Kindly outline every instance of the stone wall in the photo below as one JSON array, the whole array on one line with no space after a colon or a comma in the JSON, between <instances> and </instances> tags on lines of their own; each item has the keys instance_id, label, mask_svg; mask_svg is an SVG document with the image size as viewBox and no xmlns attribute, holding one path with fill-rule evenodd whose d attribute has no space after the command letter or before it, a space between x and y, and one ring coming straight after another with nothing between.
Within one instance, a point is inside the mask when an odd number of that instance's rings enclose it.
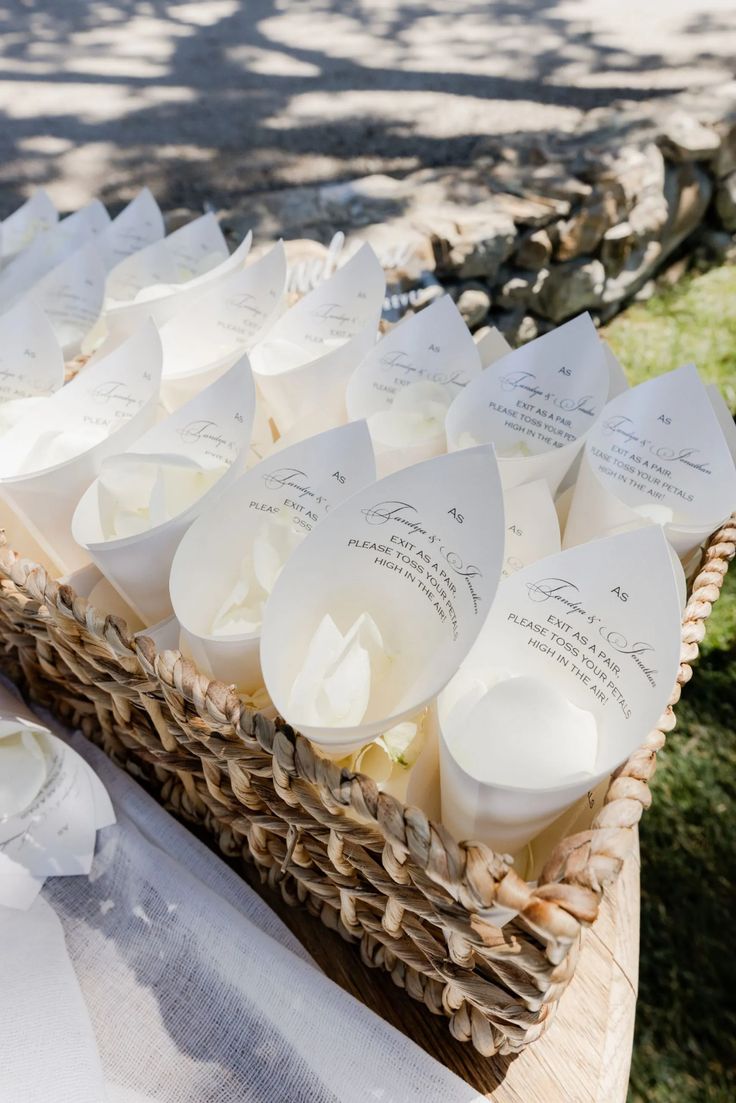
<instances>
[{"instance_id":1,"label":"stone wall","mask_svg":"<svg viewBox=\"0 0 736 1103\"><path fill-rule=\"evenodd\" d=\"M389 282L389 314L400 315L406 306L418 308L446 288L453 294L472 329L493 323L515 343L527 340L587 308L598 322L605 322L634 297L647 297L653 290L655 277L674 283L693 259L713 263L736 258L736 87L730 86L694 101L670 99L652 116L641 117L634 107L591 113L583 132L530 146L521 141L481 150L472 168L424 169L405 177L371 176L343 184L297 188L248 197L240 210L223 213L224 226L238 236L251 227L259 238L313 238L326 244L337 229L374 245L386 266Z\"/></svg>"}]
</instances>

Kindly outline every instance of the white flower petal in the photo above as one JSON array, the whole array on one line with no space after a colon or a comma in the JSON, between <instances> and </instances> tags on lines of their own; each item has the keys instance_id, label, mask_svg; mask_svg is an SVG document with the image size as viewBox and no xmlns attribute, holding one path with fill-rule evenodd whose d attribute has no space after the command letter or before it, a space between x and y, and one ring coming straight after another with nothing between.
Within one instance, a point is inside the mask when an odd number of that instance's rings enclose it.
<instances>
[{"instance_id":1,"label":"white flower petal","mask_svg":"<svg viewBox=\"0 0 736 1103\"><path fill-rule=\"evenodd\" d=\"M16 732L0 738L0 819L21 813L31 803L41 788L46 778L47 770L43 751L32 731L21 729Z\"/></svg>"}]
</instances>

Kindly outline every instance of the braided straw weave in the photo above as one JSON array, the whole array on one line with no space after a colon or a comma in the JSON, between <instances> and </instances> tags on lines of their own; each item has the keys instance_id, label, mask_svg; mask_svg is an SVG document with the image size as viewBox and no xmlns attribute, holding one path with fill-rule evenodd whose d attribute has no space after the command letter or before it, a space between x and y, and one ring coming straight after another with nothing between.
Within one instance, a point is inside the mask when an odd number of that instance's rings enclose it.
<instances>
[{"instance_id":1,"label":"braided straw weave","mask_svg":"<svg viewBox=\"0 0 736 1103\"><path fill-rule=\"evenodd\" d=\"M0 649L2 670L32 698L87 735L152 788L167 807L213 832L226 855L247 857L290 904L302 904L345 937L359 940L363 961L388 970L395 982L434 1013L448 1016L451 1033L486 1055L518 1052L542 1033L575 968L582 930L595 920L604 886L617 875L634 841L636 826L651 798L648 786L666 735L675 725L673 708L690 677L706 622L736 548L736 515L710 539L683 620L681 665L669 705L658 726L613 777L603 805L590 829L564 839L553 851L534 889L516 874L507 859L476 843L457 843L442 826L378 790L372 780L321 758L304 737L280 720L272 722L224 684L209 680L176 651L157 653L150 638L131 638L123 620L102 614L35 564L0 545ZM493 903L519 910L518 917L501 930L483 916Z\"/></svg>"}]
</instances>

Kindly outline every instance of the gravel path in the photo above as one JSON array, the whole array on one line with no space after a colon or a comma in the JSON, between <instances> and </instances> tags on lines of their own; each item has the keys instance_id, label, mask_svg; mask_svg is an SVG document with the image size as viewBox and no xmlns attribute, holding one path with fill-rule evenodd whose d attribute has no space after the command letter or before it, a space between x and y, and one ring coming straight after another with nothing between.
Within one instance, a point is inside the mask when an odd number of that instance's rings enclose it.
<instances>
[{"instance_id":1,"label":"gravel path","mask_svg":"<svg viewBox=\"0 0 736 1103\"><path fill-rule=\"evenodd\" d=\"M406 171L422 165L467 164L491 136L574 130L588 110L624 99L642 102L731 78L736 41L736 10L732 0L464 0L208 0L180 4L146 0L8 0L0 13L0 211L6 212L36 184L44 184L62 209L75 206L96 192L113 205L131 195L141 180L150 183L164 206L234 203L242 193L287 184L343 179L375 171Z\"/></svg>"}]
</instances>

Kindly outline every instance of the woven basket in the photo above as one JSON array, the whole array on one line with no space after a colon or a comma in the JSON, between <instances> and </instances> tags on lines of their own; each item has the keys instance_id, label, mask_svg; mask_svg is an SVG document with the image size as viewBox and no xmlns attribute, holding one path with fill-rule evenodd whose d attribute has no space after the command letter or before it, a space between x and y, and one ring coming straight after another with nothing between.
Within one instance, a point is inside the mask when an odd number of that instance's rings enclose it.
<instances>
[{"instance_id":1,"label":"woven basket","mask_svg":"<svg viewBox=\"0 0 736 1103\"><path fill-rule=\"evenodd\" d=\"M636 825L651 799L648 783L667 732L675 726L673 708L690 677L708 617L736 548L736 514L709 542L683 620L681 666L668 708L654 731L613 777L604 804L590 829L562 840L548 860L535 889L519 878L505 859L482 845L457 843L442 826L377 790L375 782L320 757L307 740L282 721L272 722L225 685L201 674L175 650L158 653L148 637L131 638L122 620L102 614L35 563L0 545L0 667L31 699L51 709L65 723L82 731L155 790L166 807L213 832L226 855L248 855L271 886L279 886L287 903L306 906L341 935L359 941L363 962L389 970L394 981L433 1013L448 1016L451 1033L486 1055L516 1053L542 1034L574 970L583 929L595 921L604 886L616 877L634 839ZM518 917L500 931L483 916L494 902L520 911Z\"/></svg>"}]
</instances>

